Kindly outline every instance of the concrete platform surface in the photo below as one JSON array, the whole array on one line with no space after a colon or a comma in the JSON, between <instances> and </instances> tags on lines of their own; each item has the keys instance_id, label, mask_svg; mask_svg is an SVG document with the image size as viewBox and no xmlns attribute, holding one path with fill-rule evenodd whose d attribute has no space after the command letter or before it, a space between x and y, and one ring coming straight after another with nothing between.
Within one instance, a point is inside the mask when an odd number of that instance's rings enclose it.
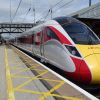
<instances>
[{"instance_id":1,"label":"concrete platform surface","mask_svg":"<svg viewBox=\"0 0 100 100\"><path fill-rule=\"evenodd\" d=\"M14 47L4 46L0 46L0 67L0 100L99 100L78 87L73 85L73 83L68 82L70 81L65 81L51 71L46 68L44 68L46 67L35 60L31 58ZM80 91L81 90L83 91Z\"/></svg>"}]
</instances>

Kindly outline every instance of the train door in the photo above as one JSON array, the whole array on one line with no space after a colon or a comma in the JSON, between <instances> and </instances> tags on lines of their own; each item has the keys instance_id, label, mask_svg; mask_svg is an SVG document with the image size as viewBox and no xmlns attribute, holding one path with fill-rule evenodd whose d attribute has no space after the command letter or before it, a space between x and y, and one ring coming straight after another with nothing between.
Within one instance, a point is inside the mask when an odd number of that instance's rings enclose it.
<instances>
[{"instance_id":1,"label":"train door","mask_svg":"<svg viewBox=\"0 0 100 100\"><path fill-rule=\"evenodd\" d=\"M32 50L33 55L34 53L34 34L32 34L32 45L31 43Z\"/></svg>"},{"instance_id":2,"label":"train door","mask_svg":"<svg viewBox=\"0 0 100 100\"><path fill-rule=\"evenodd\" d=\"M52 38L50 37L48 37L47 32L48 29L45 27L42 28L41 39L40 52L41 56L44 57L45 57L46 50L45 49L45 44L48 43L46 42Z\"/></svg>"},{"instance_id":3,"label":"train door","mask_svg":"<svg viewBox=\"0 0 100 100\"><path fill-rule=\"evenodd\" d=\"M39 32L35 34L34 37L34 54L38 55L42 55L40 53L41 39L41 32Z\"/></svg>"},{"instance_id":4,"label":"train door","mask_svg":"<svg viewBox=\"0 0 100 100\"><path fill-rule=\"evenodd\" d=\"M44 44L45 40L44 42L45 36L46 31L45 28L43 28L41 34L41 39L40 52L41 56L44 57Z\"/></svg>"}]
</instances>

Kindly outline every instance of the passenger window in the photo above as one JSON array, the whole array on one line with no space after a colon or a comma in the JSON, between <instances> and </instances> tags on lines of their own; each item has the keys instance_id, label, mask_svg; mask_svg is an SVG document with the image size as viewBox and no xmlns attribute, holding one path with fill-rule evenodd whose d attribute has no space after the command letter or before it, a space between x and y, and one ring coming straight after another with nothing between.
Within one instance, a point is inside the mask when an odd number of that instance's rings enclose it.
<instances>
[{"instance_id":1,"label":"passenger window","mask_svg":"<svg viewBox=\"0 0 100 100\"><path fill-rule=\"evenodd\" d=\"M48 38L59 40L59 39L53 31L49 28L47 28L47 34Z\"/></svg>"}]
</instances>

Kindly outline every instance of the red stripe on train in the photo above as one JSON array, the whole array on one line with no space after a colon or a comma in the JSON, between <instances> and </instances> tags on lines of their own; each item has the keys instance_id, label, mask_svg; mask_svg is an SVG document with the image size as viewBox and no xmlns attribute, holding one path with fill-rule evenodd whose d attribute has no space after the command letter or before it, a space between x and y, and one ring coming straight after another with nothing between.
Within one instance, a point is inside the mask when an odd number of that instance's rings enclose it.
<instances>
[{"instance_id":1,"label":"red stripe on train","mask_svg":"<svg viewBox=\"0 0 100 100\"><path fill-rule=\"evenodd\" d=\"M51 26L49 26L50 29L55 32L55 33L58 37L59 38L61 43L64 44L72 45L72 43L60 32L55 28ZM66 32L66 34L67 34L67 33Z\"/></svg>"},{"instance_id":2,"label":"red stripe on train","mask_svg":"<svg viewBox=\"0 0 100 100\"><path fill-rule=\"evenodd\" d=\"M66 73L68 77L78 82L85 83L85 84L89 84L91 81L92 80L91 73L87 65L84 60L79 59L77 58L71 57L71 59L72 59L74 63L76 68L75 72L71 73L68 72Z\"/></svg>"}]
</instances>

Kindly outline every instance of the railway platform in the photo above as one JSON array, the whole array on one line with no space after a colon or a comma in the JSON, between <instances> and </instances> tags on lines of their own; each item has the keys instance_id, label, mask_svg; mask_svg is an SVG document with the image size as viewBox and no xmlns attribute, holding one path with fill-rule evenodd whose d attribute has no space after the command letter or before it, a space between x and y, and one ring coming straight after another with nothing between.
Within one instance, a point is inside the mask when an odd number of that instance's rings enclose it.
<instances>
[{"instance_id":1,"label":"railway platform","mask_svg":"<svg viewBox=\"0 0 100 100\"><path fill-rule=\"evenodd\" d=\"M32 58L27 55L21 51L16 48L12 46L7 46L3 45L1 46L0 47L0 100L98 100L98 99L85 91L68 80L64 78L50 69L45 66L39 62Z\"/></svg>"}]
</instances>

